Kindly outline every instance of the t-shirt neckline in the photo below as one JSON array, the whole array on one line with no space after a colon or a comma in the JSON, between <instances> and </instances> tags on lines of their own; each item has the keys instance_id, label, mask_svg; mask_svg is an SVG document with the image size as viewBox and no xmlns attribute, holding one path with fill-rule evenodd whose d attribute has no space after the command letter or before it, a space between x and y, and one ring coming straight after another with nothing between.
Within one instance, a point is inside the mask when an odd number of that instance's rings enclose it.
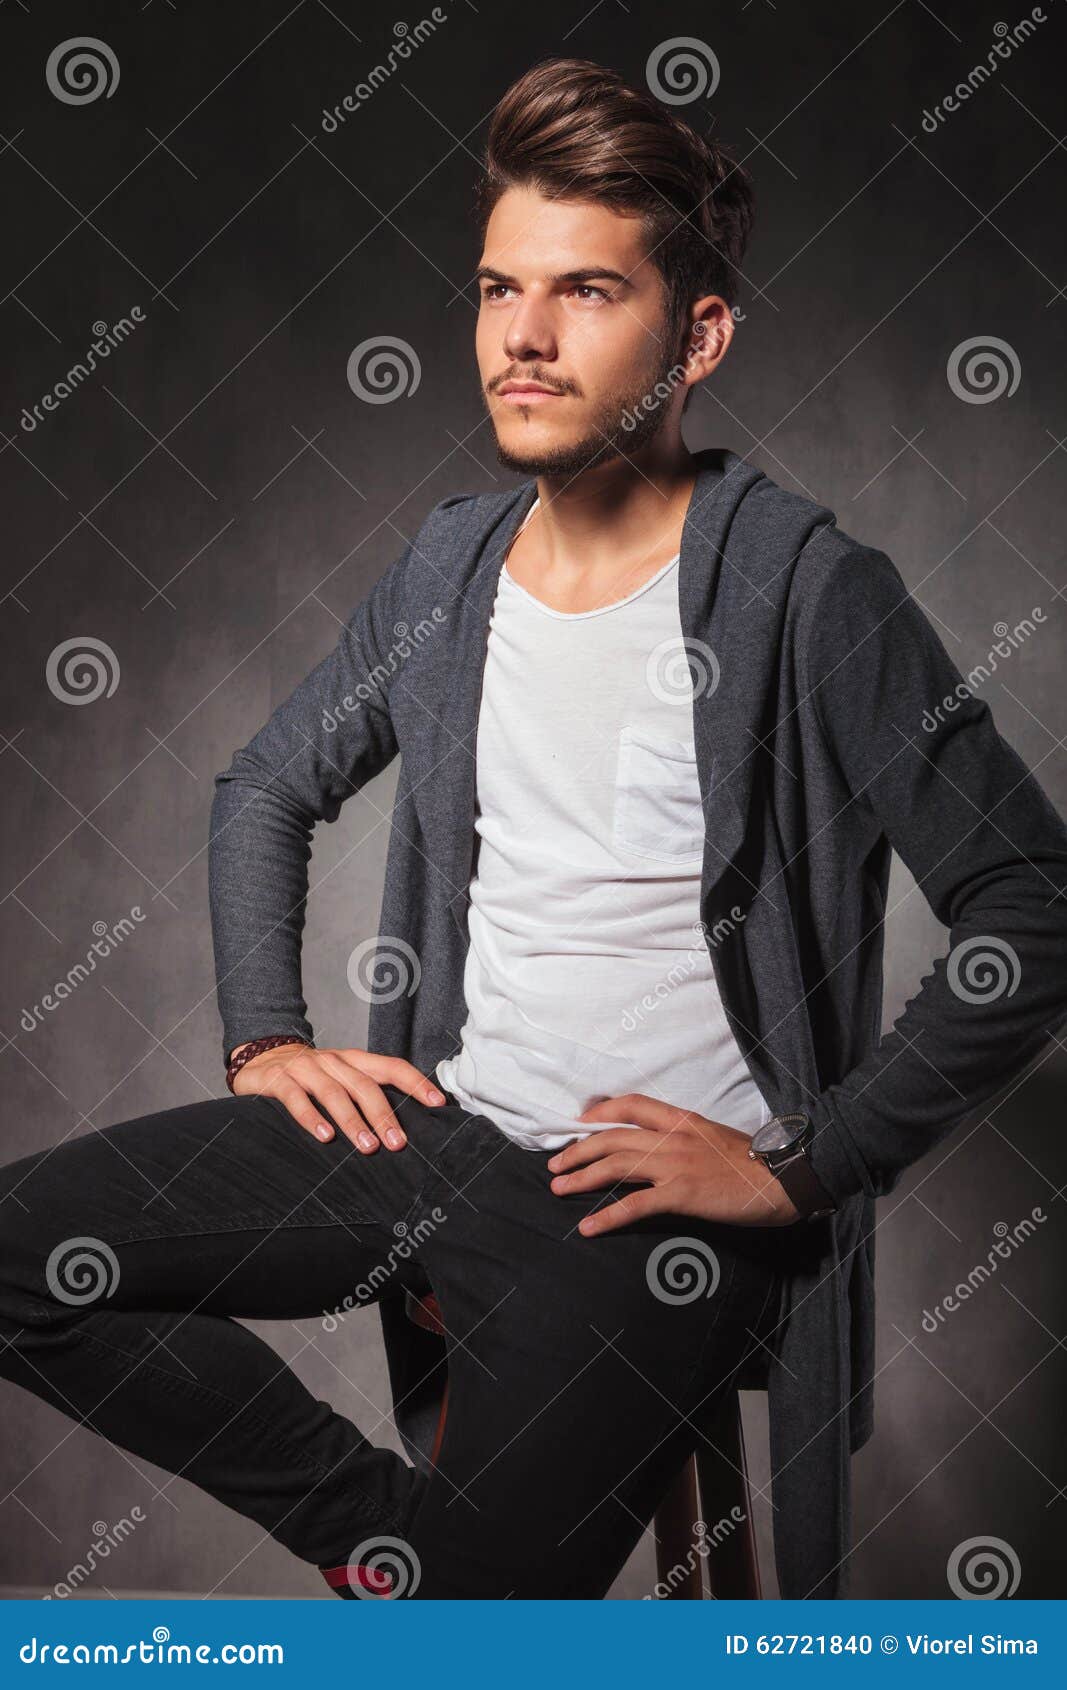
<instances>
[{"instance_id":1,"label":"t-shirt neckline","mask_svg":"<svg viewBox=\"0 0 1067 1690\"><path fill-rule=\"evenodd\" d=\"M545 614L560 620L573 621L594 617L625 607L654 586L679 562L680 552L676 552L659 570L622 599L581 612L569 612L559 610L546 604L522 586L509 571L507 554L503 561L501 574L511 590L520 594L532 605ZM512 544L526 526L540 502L537 496L512 540Z\"/></svg>"}]
</instances>

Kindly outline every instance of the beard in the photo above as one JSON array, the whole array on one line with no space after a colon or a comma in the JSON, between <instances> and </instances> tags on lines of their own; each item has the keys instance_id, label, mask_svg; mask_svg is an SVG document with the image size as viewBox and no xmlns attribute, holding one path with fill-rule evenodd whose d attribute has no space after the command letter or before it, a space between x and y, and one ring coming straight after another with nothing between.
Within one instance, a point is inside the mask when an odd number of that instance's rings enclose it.
<instances>
[{"instance_id":1,"label":"beard","mask_svg":"<svg viewBox=\"0 0 1067 1690\"><path fill-rule=\"evenodd\" d=\"M530 475L556 477L575 476L616 456L631 457L656 437L666 422L668 402L678 382L669 379L681 366L679 359L662 352L655 368L626 388L604 397L581 439L556 446L528 447L504 445L494 426L497 461L505 468Z\"/></svg>"}]
</instances>

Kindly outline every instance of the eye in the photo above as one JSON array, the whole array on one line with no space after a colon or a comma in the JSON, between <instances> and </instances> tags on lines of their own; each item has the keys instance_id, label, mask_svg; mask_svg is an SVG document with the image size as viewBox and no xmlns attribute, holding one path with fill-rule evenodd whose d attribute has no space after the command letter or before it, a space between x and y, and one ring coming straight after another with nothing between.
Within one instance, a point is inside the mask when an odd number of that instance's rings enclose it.
<instances>
[{"instance_id":1,"label":"eye","mask_svg":"<svg viewBox=\"0 0 1067 1690\"><path fill-rule=\"evenodd\" d=\"M498 284L486 283L482 290L482 298L489 302L494 302L510 291L506 284Z\"/></svg>"},{"instance_id":2,"label":"eye","mask_svg":"<svg viewBox=\"0 0 1067 1690\"><path fill-rule=\"evenodd\" d=\"M608 300L609 296L607 291L589 284L576 284L573 292L585 301L594 302L603 302Z\"/></svg>"}]
</instances>

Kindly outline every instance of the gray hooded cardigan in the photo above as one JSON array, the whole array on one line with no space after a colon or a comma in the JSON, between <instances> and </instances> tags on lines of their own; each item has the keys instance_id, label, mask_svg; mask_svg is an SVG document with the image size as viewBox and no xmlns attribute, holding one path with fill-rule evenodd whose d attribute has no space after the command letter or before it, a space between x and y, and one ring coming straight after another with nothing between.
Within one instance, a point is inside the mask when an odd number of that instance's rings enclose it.
<instances>
[{"instance_id":1,"label":"gray hooded cardigan","mask_svg":"<svg viewBox=\"0 0 1067 1690\"><path fill-rule=\"evenodd\" d=\"M830 510L785 490L731 451L703 451L681 541L678 608L695 664L719 678L694 699L694 728L706 829L699 907L723 1004L754 1080L773 1111L805 1110L815 1121L814 1168L840 1206L828 1220L798 1224L773 1350L766 1361L776 1569L785 1598L845 1596L850 1539L850 1457L873 1433L875 1199L1034 1057L1067 1011L1067 832L1036 780L996 730L987 705L970 691L889 558L843 533ZM459 1045L476 798L476 731L488 627L503 552L537 494L530 480L504 493L450 497L438 504L346 624L337 644L216 779L209 858L210 895L224 1051L256 1036L288 1031L311 1040L299 966L312 830L399 754L401 759L379 928L382 947L409 946L422 967L416 991L372 999L368 1047L405 1057L427 1075ZM948 933L948 945L888 1033L881 1038L883 919L891 850L895 847ZM443 1375L441 1340L407 1323L402 1301L389 1293L379 1304L398 1426L410 1458L425 1468Z\"/></svg>"}]
</instances>

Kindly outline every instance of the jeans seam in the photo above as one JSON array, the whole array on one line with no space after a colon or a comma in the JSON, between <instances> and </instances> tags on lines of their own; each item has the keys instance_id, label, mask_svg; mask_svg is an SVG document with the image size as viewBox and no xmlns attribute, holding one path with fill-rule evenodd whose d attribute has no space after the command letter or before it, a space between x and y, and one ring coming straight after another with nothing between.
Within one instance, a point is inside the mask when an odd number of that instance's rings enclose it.
<instances>
[{"instance_id":1,"label":"jeans seam","mask_svg":"<svg viewBox=\"0 0 1067 1690\"><path fill-rule=\"evenodd\" d=\"M718 1327L718 1316L724 1303L720 1302L715 1319L710 1322L702 1340L697 1358L685 1387L687 1399L701 1373L713 1337ZM762 1326L771 1298L780 1288L780 1273L775 1265L759 1312L752 1324L752 1331L762 1337ZM760 1344L753 1338L743 1348L740 1356L731 1373L734 1377L740 1371L744 1363ZM736 1254L731 1256L731 1274L724 1301L728 1298L736 1277L738 1258Z\"/></svg>"},{"instance_id":2,"label":"jeans seam","mask_svg":"<svg viewBox=\"0 0 1067 1690\"><path fill-rule=\"evenodd\" d=\"M161 1243L185 1241L247 1231L289 1231L335 1227L340 1224L350 1224L358 1226L375 1226L380 1229L391 1230L392 1223L372 1219L364 1215L338 1212L335 1216L313 1221L293 1221L287 1216L282 1220L261 1211L234 1217L224 1223L207 1227L192 1227L179 1230L170 1229L148 1232L138 1230L111 1236L105 1241L114 1248L130 1244L153 1242Z\"/></svg>"},{"instance_id":3,"label":"jeans seam","mask_svg":"<svg viewBox=\"0 0 1067 1690\"><path fill-rule=\"evenodd\" d=\"M737 1270L737 1255L731 1254L729 1279L724 1292L716 1298L716 1307L714 1316L708 1323L700 1343L697 1354L690 1373L686 1380L682 1393L683 1400L688 1401L703 1367L705 1357L714 1334L718 1329L720 1316L732 1290Z\"/></svg>"},{"instance_id":4,"label":"jeans seam","mask_svg":"<svg viewBox=\"0 0 1067 1690\"><path fill-rule=\"evenodd\" d=\"M204 1401L216 1401L224 1404L251 1420L264 1432L267 1442L284 1451L302 1467L324 1478L329 1478L334 1469L325 1467L275 1427L256 1410L219 1391L171 1372L154 1362L140 1359L96 1334L73 1328L83 1343L133 1363L138 1370L142 1368L155 1375L170 1388L179 1387ZM401 1518L399 1511L385 1509L359 1485L353 1485L359 1492L367 1508L382 1525L397 1526Z\"/></svg>"}]
</instances>

